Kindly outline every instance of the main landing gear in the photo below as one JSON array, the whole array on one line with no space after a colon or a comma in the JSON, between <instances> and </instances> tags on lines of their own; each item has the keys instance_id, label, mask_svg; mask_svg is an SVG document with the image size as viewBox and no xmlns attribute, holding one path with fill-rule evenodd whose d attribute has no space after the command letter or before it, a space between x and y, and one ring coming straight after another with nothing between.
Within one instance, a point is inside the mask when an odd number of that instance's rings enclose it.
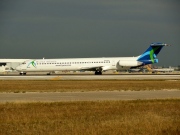
<instances>
[{"instance_id":1,"label":"main landing gear","mask_svg":"<svg viewBox=\"0 0 180 135\"><path fill-rule=\"evenodd\" d=\"M102 75L102 71L95 71L95 75Z\"/></svg>"},{"instance_id":2,"label":"main landing gear","mask_svg":"<svg viewBox=\"0 0 180 135\"><path fill-rule=\"evenodd\" d=\"M47 73L47 75L51 75L51 73Z\"/></svg>"},{"instance_id":3,"label":"main landing gear","mask_svg":"<svg viewBox=\"0 0 180 135\"><path fill-rule=\"evenodd\" d=\"M20 72L19 75L26 75L26 73L24 72Z\"/></svg>"}]
</instances>

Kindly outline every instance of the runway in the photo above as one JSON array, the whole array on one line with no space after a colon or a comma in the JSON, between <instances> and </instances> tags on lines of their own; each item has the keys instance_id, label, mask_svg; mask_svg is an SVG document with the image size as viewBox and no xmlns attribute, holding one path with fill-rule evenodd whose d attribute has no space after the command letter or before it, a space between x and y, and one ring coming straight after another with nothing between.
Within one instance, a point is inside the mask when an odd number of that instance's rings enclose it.
<instances>
[{"instance_id":1,"label":"runway","mask_svg":"<svg viewBox=\"0 0 180 135\"><path fill-rule=\"evenodd\" d=\"M180 75L172 75L174 74L166 75L147 75L149 74L141 75L142 74L134 75L126 75L122 74L124 75L52 75L48 76L42 75L34 75L20 76L2 75L0 76L0 80L119 80L123 79L130 80L135 80L154 79L160 79L171 80L180 79Z\"/></svg>"},{"instance_id":2,"label":"runway","mask_svg":"<svg viewBox=\"0 0 180 135\"><path fill-rule=\"evenodd\" d=\"M135 100L154 99L169 99L174 98L179 99L180 97L180 91L178 90L158 90L156 91L124 91L104 92L105 91L97 92L57 92L39 93L33 92L35 93L1 93L0 96L0 103L11 102L53 102L76 101L92 101L111 100Z\"/></svg>"},{"instance_id":3,"label":"runway","mask_svg":"<svg viewBox=\"0 0 180 135\"><path fill-rule=\"evenodd\" d=\"M111 100L136 100L141 99L139 100L148 99L163 99L176 98L180 98L180 91L178 90L157 90L153 91L120 91L106 92L102 91L88 92L44 92L39 93L37 92L29 93L31 92L23 93L0 93L0 101L1 103L8 102L49 102L70 101L90 101ZM180 79L180 75L102 75L98 76L92 75L53 75L47 76L43 75L33 76L35 75L19 76L6 76L2 75L4 76L0 76L0 80L53 80L105 80L153 80L157 79L170 80L176 80Z\"/></svg>"}]
</instances>

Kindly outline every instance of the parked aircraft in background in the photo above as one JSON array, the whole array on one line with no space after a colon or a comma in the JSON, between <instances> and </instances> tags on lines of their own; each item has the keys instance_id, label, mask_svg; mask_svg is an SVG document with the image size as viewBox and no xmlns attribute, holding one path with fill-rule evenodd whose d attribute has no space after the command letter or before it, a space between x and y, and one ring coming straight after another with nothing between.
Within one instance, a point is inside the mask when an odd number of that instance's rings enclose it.
<instances>
[{"instance_id":1,"label":"parked aircraft in background","mask_svg":"<svg viewBox=\"0 0 180 135\"><path fill-rule=\"evenodd\" d=\"M147 65L145 66L148 71L153 73L162 72L164 73L169 72L173 72L174 70L174 68L169 67L171 68L157 68L156 66L156 68L151 65Z\"/></svg>"},{"instance_id":2,"label":"parked aircraft in background","mask_svg":"<svg viewBox=\"0 0 180 135\"><path fill-rule=\"evenodd\" d=\"M22 64L22 62L29 60L27 59L0 59L0 72L12 72L15 68L21 64Z\"/></svg>"},{"instance_id":3,"label":"parked aircraft in background","mask_svg":"<svg viewBox=\"0 0 180 135\"><path fill-rule=\"evenodd\" d=\"M172 68L160 68L156 69L151 69L152 71L152 73L161 72L165 73L168 72L173 72L175 70Z\"/></svg>"},{"instance_id":4,"label":"parked aircraft in background","mask_svg":"<svg viewBox=\"0 0 180 135\"><path fill-rule=\"evenodd\" d=\"M1 64L5 63L3 64L10 63L21 63L29 59L0 59L0 64Z\"/></svg>"},{"instance_id":5,"label":"parked aircraft in background","mask_svg":"<svg viewBox=\"0 0 180 135\"><path fill-rule=\"evenodd\" d=\"M158 63L157 55L161 50L164 46L168 46L167 44L161 43L152 43L149 47L144 53L139 56L135 57L114 57L94 58L82 58L62 59L43 59L29 60L24 62L19 66L15 69L20 72L20 75L24 75L28 72L48 72L47 75L50 75L52 72L57 71L83 71L81 70L88 71L94 71L96 76L97 75L101 75L103 71L112 70L127 70L132 68L139 67L144 65Z\"/></svg>"},{"instance_id":6,"label":"parked aircraft in background","mask_svg":"<svg viewBox=\"0 0 180 135\"><path fill-rule=\"evenodd\" d=\"M136 68L132 68L127 71L130 73L136 72L134 73L139 72L144 72L148 71L152 73L156 73L161 72L165 73L168 72L173 72L174 70L174 68L152 68L151 66L147 65L142 67L138 68L140 67Z\"/></svg>"}]
</instances>

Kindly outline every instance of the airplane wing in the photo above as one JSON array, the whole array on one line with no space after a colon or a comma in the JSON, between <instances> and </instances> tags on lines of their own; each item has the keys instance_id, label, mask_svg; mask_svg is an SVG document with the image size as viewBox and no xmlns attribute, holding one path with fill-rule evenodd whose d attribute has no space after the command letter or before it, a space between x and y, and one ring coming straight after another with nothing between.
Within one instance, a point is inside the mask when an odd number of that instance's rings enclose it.
<instances>
[{"instance_id":1,"label":"airplane wing","mask_svg":"<svg viewBox=\"0 0 180 135\"><path fill-rule=\"evenodd\" d=\"M111 69L110 66L96 66L92 67L81 67L80 70L93 71L98 71L96 70L103 71L110 70Z\"/></svg>"},{"instance_id":2,"label":"airplane wing","mask_svg":"<svg viewBox=\"0 0 180 135\"><path fill-rule=\"evenodd\" d=\"M81 67L80 70L92 71L96 71L97 69L102 70L102 67L104 66L96 66L94 67Z\"/></svg>"}]
</instances>

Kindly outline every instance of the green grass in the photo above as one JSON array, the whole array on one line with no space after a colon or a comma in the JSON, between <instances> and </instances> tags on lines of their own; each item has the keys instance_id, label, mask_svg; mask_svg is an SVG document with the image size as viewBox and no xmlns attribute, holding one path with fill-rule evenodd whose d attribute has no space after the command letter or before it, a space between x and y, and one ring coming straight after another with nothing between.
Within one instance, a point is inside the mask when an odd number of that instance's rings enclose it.
<instances>
[{"instance_id":1,"label":"green grass","mask_svg":"<svg viewBox=\"0 0 180 135\"><path fill-rule=\"evenodd\" d=\"M58 91L59 92L68 92L75 91L73 92L80 91L109 91L120 90L118 91L125 90L131 90L135 91L146 90L156 90L173 89L180 90L180 80L169 81L165 80L87 80L71 81L69 80L65 81L61 80L49 81L39 81L15 80L1 80L0 83L0 92L16 92L14 93L21 92L54 92Z\"/></svg>"},{"instance_id":2,"label":"green grass","mask_svg":"<svg viewBox=\"0 0 180 135\"><path fill-rule=\"evenodd\" d=\"M170 100L147 100L125 101L105 101L93 102L89 101L85 102L66 102L44 103L8 103L0 104L0 135L25 135L32 135L37 134L42 135L46 134L51 135L60 135L58 134L67 135L117 135L121 134L128 135L136 134L147 135L156 135L154 134L162 135L166 134L171 135L179 135L180 131L180 99L174 99Z\"/></svg>"}]
</instances>

